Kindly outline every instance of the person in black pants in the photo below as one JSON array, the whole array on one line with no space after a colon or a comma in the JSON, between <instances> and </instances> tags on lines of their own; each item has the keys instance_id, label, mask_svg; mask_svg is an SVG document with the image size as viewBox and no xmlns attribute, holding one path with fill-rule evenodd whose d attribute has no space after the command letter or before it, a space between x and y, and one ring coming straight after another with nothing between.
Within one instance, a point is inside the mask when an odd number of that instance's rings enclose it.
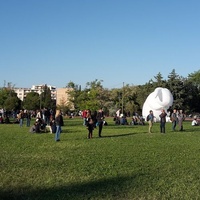
<instances>
[{"instance_id":1,"label":"person in black pants","mask_svg":"<svg viewBox=\"0 0 200 200\"><path fill-rule=\"evenodd\" d=\"M98 113L97 114L97 122L98 128L99 126L98 133L99 137L103 137L101 136L103 125L104 113L102 109L103 108L99 109Z\"/></svg>"},{"instance_id":2,"label":"person in black pants","mask_svg":"<svg viewBox=\"0 0 200 200\"><path fill-rule=\"evenodd\" d=\"M160 112L162 113L159 115L160 119L160 131L161 133L165 133L166 116L167 116L167 115L164 109Z\"/></svg>"}]
</instances>

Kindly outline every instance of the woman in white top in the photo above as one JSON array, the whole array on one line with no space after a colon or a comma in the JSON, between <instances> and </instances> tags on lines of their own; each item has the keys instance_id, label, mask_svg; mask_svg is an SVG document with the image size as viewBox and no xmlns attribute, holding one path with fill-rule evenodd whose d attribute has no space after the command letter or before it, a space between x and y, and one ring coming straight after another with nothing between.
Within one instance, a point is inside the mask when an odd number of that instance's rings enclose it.
<instances>
[{"instance_id":1,"label":"woman in white top","mask_svg":"<svg viewBox=\"0 0 200 200\"><path fill-rule=\"evenodd\" d=\"M199 125L197 120L195 119L197 118L194 118L191 124L193 126L198 126Z\"/></svg>"}]
</instances>

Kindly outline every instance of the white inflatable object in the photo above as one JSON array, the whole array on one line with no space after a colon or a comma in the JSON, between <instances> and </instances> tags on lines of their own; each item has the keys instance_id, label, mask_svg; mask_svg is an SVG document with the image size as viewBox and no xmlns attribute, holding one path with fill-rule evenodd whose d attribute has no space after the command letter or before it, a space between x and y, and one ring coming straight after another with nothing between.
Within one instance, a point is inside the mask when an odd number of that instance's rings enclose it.
<instances>
[{"instance_id":1,"label":"white inflatable object","mask_svg":"<svg viewBox=\"0 0 200 200\"><path fill-rule=\"evenodd\" d=\"M171 105L172 107L173 101L173 97L170 91L166 88L159 87L155 89L154 92L150 93L143 105L142 114L145 120L146 120L147 115L148 115L150 110L152 110L156 119L154 120L158 121L160 120L159 115L161 114L161 110L164 108L167 114L167 110Z\"/></svg>"}]
</instances>

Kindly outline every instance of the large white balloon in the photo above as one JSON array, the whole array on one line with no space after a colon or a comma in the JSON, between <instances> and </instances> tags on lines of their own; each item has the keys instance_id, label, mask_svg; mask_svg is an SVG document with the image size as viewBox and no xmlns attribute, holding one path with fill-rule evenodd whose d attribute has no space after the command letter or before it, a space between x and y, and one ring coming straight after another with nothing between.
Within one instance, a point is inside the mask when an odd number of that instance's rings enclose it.
<instances>
[{"instance_id":1,"label":"large white balloon","mask_svg":"<svg viewBox=\"0 0 200 200\"><path fill-rule=\"evenodd\" d=\"M161 112L162 109L165 109L166 113L169 107L172 106L173 102L173 97L170 91L166 88L159 87L155 89L154 92L150 93L145 102L143 106L142 113L142 114L146 121L147 114L148 115L150 110L152 110L154 114L155 118L156 116L156 121L158 121L160 120L159 116Z\"/></svg>"}]
</instances>

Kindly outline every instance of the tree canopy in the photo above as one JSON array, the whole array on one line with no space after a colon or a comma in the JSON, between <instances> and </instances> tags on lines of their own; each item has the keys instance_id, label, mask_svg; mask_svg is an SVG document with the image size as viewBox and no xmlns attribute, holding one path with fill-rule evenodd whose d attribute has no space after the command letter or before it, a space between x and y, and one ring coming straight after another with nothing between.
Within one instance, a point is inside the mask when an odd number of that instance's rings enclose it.
<instances>
[{"instance_id":1,"label":"tree canopy","mask_svg":"<svg viewBox=\"0 0 200 200\"><path fill-rule=\"evenodd\" d=\"M79 90L75 89L71 93L71 97L72 101L75 105L75 108L80 110L87 109L96 109L99 107L104 107L104 109L109 110L109 114L113 114L118 108L122 108L125 113L131 113L137 112L141 113L143 105L148 95L152 92L158 87L163 87L168 88L171 92L174 98L174 102L173 107L178 109L182 109L186 112L200 112L199 99L200 101L200 71L191 74L186 78L180 77L176 72L174 68L168 75L168 79L164 80L162 75L160 72L152 79L148 82L143 85L130 86L128 84L122 87L123 88L107 89L103 88L102 84L103 80L95 80L91 82L87 82L86 86L83 90ZM76 84L72 82L67 85L75 86Z\"/></svg>"},{"instance_id":2,"label":"tree canopy","mask_svg":"<svg viewBox=\"0 0 200 200\"><path fill-rule=\"evenodd\" d=\"M166 80L165 80L160 72L154 76L154 78L149 80L148 82L143 85L131 85L127 84L120 88L111 88L113 89L104 88L102 84L103 80L96 79L90 82L87 82L84 89L81 88L81 86L71 81L65 86L71 89L68 91L69 97L67 106L65 101L63 105L59 105L62 110L69 110L73 107L75 111L84 110L84 109L97 110L101 107L103 107L107 114L112 115L116 112L117 109L121 108L124 113L129 113L130 115L135 112L142 113L142 108L145 101L148 95L152 92L158 87L163 87L168 88L171 92L174 99L173 108L182 109L186 112L200 112L200 107L199 103L200 99L200 70L196 72L191 73L186 78L179 76L176 72L174 68L169 74ZM45 85L40 96L38 93L32 92L28 93L25 100L22 104L11 87L5 87L0 89L0 107L11 110L12 109L22 108L29 109L33 110L46 107L47 108L55 108L56 103L51 97L51 92L49 88Z\"/></svg>"}]
</instances>

